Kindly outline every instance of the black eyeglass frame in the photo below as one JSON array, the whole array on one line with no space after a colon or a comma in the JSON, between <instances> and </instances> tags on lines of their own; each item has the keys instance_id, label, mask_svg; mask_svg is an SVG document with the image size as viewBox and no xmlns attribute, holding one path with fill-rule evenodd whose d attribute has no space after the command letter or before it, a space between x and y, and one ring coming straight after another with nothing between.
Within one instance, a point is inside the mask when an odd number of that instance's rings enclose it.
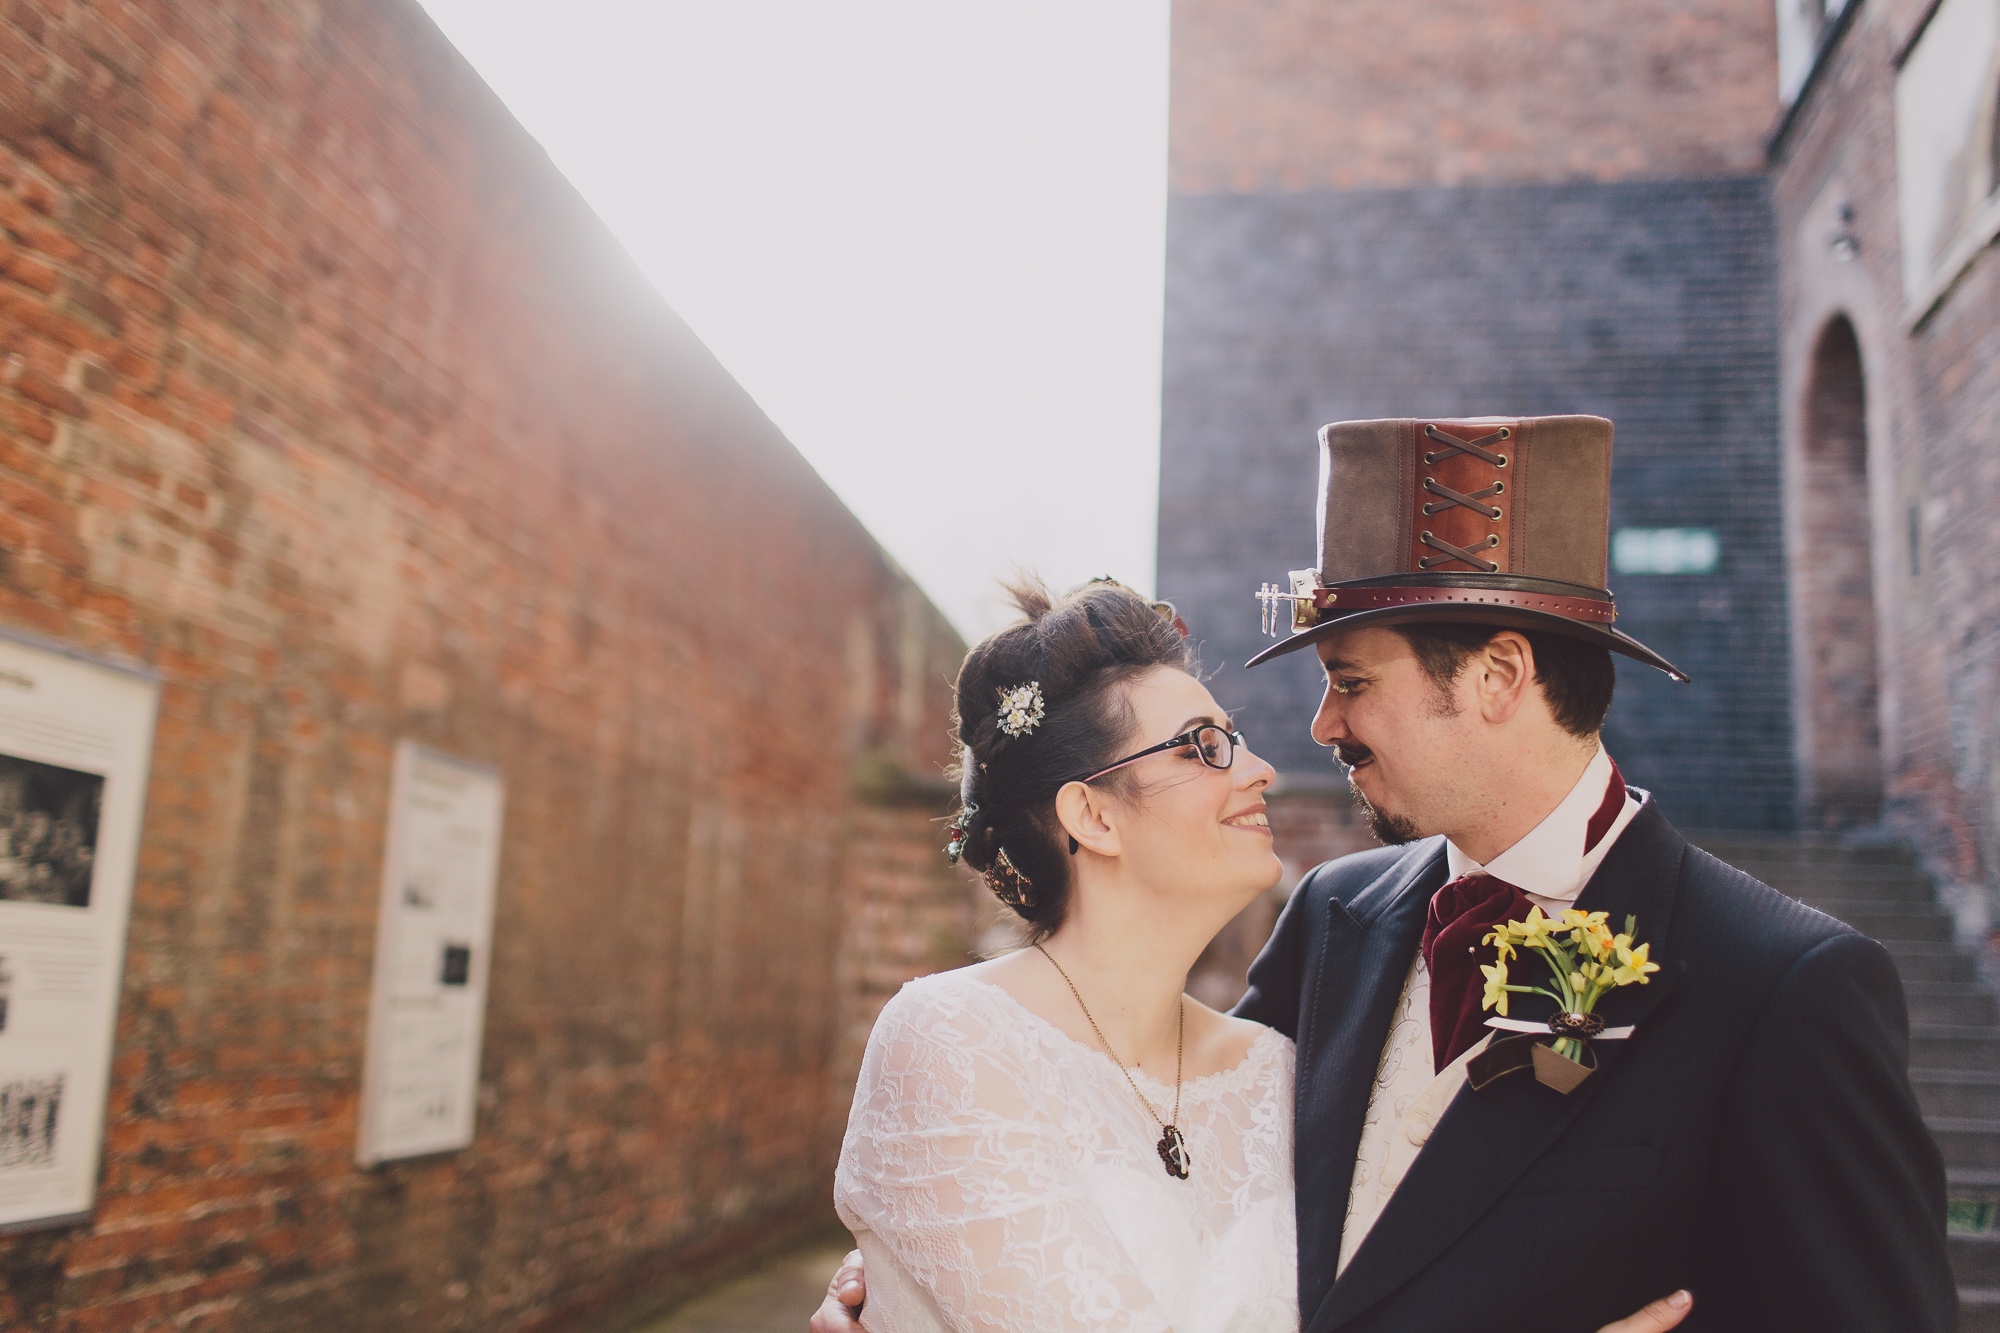
<instances>
[{"instance_id":1,"label":"black eyeglass frame","mask_svg":"<svg viewBox=\"0 0 2000 1333\"><path fill-rule=\"evenodd\" d=\"M1205 723L1166 741L1135 753L1087 775L1066 780L1088 783L1110 772L1157 753L1193 745L1202 763L1210 768L1225 772L1232 766L1237 749L1247 744L1241 732L1212 723ZM1212 762L1203 750L1198 739L1203 731L1220 732L1229 743L1228 756L1220 763Z\"/></svg>"}]
</instances>

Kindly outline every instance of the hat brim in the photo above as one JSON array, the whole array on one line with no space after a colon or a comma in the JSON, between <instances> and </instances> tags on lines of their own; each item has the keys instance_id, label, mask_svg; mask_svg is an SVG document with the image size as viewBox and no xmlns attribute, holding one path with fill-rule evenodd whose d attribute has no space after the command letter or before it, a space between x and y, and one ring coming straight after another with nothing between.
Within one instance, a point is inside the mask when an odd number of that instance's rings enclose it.
<instances>
[{"instance_id":1,"label":"hat brim","mask_svg":"<svg viewBox=\"0 0 2000 1333\"><path fill-rule=\"evenodd\" d=\"M1686 683L1692 678L1643 643L1613 628L1579 622L1556 614L1520 608L1469 608L1461 604L1442 603L1425 606L1392 606L1355 611L1328 619L1263 650L1245 664L1247 668L1302 649L1328 637L1361 627L1428 622L1473 623L1554 633L1604 648L1660 670L1678 682Z\"/></svg>"}]
</instances>

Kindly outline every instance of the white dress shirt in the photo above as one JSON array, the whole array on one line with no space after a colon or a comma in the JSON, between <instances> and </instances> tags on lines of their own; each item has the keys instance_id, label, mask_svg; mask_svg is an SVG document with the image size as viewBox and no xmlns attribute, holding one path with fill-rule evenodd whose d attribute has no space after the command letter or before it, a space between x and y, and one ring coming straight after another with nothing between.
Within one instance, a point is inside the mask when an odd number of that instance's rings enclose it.
<instances>
[{"instance_id":1,"label":"white dress shirt","mask_svg":"<svg viewBox=\"0 0 2000 1333\"><path fill-rule=\"evenodd\" d=\"M1571 907L1624 828L1640 811L1646 794L1628 788L1624 804L1604 837L1590 851L1583 850L1588 823L1603 802L1614 769L1609 754L1600 746L1567 796L1535 828L1484 866L1446 840L1448 876L1453 879L1482 872L1519 888L1548 915Z\"/></svg>"},{"instance_id":2,"label":"white dress shirt","mask_svg":"<svg viewBox=\"0 0 2000 1333\"><path fill-rule=\"evenodd\" d=\"M1429 1009L1430 977L1420 949L1413 961L1380 1059L1355 1163L1337 1272L1343 1271L1378 1218L1466 1079L1465 1064L1487 1044L1482 1040L1441 1072L1435 1072ZM1589 821L1604 801L1613 773L1610 756L1600 746L1569 793L1534 829L1483 866L1447 840L1446 853L1449 878L1484 872L1517 887L1547 914L1556 914L1574 903L1614 843L1648 798L1645 792L1628 788L1623 806L1603 838L1587 852L1584 847Z\"/></svg>"}]
</instances>

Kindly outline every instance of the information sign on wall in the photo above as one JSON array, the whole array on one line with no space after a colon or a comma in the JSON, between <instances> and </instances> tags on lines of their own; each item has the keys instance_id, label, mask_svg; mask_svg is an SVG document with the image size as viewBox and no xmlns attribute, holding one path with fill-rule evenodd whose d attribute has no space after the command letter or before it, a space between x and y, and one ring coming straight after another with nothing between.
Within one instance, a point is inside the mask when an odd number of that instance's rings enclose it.
<instances>
[{"instance_id":1,"label":"information sign on wall","mask_svg":"<svg viewBox=\"0 0 2000 1333\"><path fill-rule=\"evenodd\" d=\"M1918 320L1934 307L1968 263L2000 234L2000 0L1940 0L1904 56L1895 82L1896 160L1901 249L1908 317Z\"/></svg>"},{"instance_id":2,"label":"information sign on wall","mask_svg":"<svg viewBox=\"0 0 2000 1333\"><path fill-rule=\"evenodd\" d=\"M472 1141L499 855L503 791L497 772L405 741L397 748L381 896L357 1157L361 1165L465 1147Z\"/></svg>"},{"instance_id":3,"label":"information sign on wall","mask_svg":"<svg viewBox=\"0 0 2000 1333\"><path fill-rule=\"evenodd\" d=\"M0 636L0 1232L85 1220L94 1202L127 927L158 694L153 676L16 637Z\"/></svg>"},{"instance_id":4,"label":"information sign on wall","mask_svg":"<svg viewBox=\"0 0 2000 1333\"><path fill-rule=\"evenodd\" d=\"M1720 542L1714 530L1705 528L1620 528L1613 533L1611 545L1612 567L1619 574L1706 575L1716 572L1721 552Z\"/></svg>"}]
</instances>

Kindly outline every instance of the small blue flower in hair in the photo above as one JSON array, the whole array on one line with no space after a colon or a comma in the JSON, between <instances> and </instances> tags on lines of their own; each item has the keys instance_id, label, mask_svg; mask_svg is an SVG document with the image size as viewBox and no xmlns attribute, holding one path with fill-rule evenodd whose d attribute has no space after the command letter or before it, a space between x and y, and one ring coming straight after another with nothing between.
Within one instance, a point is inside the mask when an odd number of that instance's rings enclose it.
<instances>
[{"instance_id":1,"label":"small blue flower in hair","mask_svg":"<svg viewBox=\"0 0 2000 1333\"><path fill-rule=\"evenodd\" d=\"M1023 685L999 691L999 729L1010 737L1017 737L1031 731L1044 720L1046 712L1038 681L1032 681Z\"/></svg>"}]
</instances>

